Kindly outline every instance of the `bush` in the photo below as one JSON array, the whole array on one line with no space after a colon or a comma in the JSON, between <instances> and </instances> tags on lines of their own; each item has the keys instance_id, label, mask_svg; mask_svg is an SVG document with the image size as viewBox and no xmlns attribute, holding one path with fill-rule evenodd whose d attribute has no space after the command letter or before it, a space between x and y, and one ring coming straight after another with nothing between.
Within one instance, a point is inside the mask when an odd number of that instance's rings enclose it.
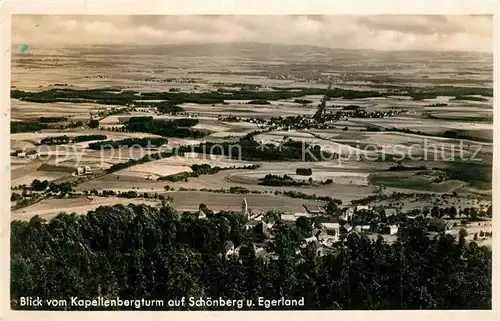
<instances>
[{"instance_id":1,"label":"bush","mask_svg":"<svg viewBox=\"0 0 500 321\"><path fill-rule=\"evenodd\" d=\"M95 119L91 119L89 123L89 127L93 129L98 129L99 127L99 120Z\"/></svg>"}]
</instances>

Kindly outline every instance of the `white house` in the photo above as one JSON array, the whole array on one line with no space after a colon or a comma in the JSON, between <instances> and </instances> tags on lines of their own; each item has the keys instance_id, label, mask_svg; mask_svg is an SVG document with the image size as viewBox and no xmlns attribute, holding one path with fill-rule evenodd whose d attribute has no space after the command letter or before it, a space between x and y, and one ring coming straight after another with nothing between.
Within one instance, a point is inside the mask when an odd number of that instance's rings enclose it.
<instances>
[{"instance_id":1,"label":"white house","mask_svg":"<svg viewBox=\"0 0 500 321\"><path fill-rule=\"evenodd\" d=\"M348 221L352 219L354 214L354 209L351 207L347 207L343 208L340 216L339 217L341 220Z\"/></svg>"},{"instance_id":2,"label":"white house","mask_svg":"<svg viewBox=\"0 0 500 321\"><path fill-rule=\"evenodd\" d=\"M367 205L359 205L357 206L356 207L356 211L367 210L367 211L372 209L371 208L371 207Z\"/></svg>"},{"instance_id":3,"label":"white house","mask_svg":"<svg viewBox=\"0 0 500 321\"><path fill-rule=\"evenodd\" d=\"M340 235L338 234L334 235L329 235L323 239L321 240L321 244L328 246L332 246L334 243L339 242L340 238Z\"/></svg>"},{"instance_id":4,"label":"white house","mask_svg":"<svg viewBox=\"0 0 500 321\"><path fill-rule=\"evenodd\" d=\"M35 159L38 158L38 154L36 150L30 150L25 153L25 158L31 159Z\"/></svg>"},{"instance_id":5,"label":"white house","mask_svg":"<svg viewBox=\"0 0 500 321\"><path fill-rule=\"evenodd\" d=\"M340 224L338 223L322 223L323 228L325 228L329 234L333 234L336 237L338 237L340 233Z\"/></svg>"},{"instance_id":6,"label":"white house","mask_svg":"<svg viewBox=\"0 0 500 321\"><path fill-rule=\"evenodd\" d=\"M338 230L340 228L340 224L338 223L321 223L321 224L325 229L330 230Z\"/></svg>"},{"instance_id":7,"label":"white house","mask_svg":"<svg viewBox=\"0 0 500 321\"><path fill-rule=\"evenodd\" d=\"M199 154L195 152L187 152L182 155L186 158L198 158L199 156Z\"/></svg>"},{"instance_id":8,"label":"white house","mask_svg":"<svg viewBox=\"0 0 500 321\"><path fill-rule=\"evenodd\" d=\"M316 245L319 245L318 239L314 236L310 236L312 237L305 238L304 240L305 244L304 242L301 246L301 248L303 248L307 247L308 244L313 243Z\"/></svg>"},{"instance_id":9,"label":"white house","mask_svg":"<svg viewBox=\"0 0 500 321\"><path fill-rule=\"evenodd\" d=\"M395 225L390 225L389 228L389 234L394 235L395 233L396 235L398 231L398 227Z\"/></svg>"},{"instance_id":10,"label":"white house","mask_svg":"<svg viewBox=\"0 0 500 321\"><path fill-rule=\"evenodd\" d=\"M309 213L299 212L294 214L297 218L300 217L313 217L313 215Z\"/></svg>"},{"instance_id":11,"label":"white house","mask_svg":"<svg viewBox=\"0 0 500 321\"><path fill-rule=\"evenodd\" d=\"M263 215L261 214L258 214L251 216L251 219L257 221L261 221L263 219Z\"/></svg>"},{"instance_id":12,"label":"white house","mask_svg":"<svg viewBox=\"0 0 500 321\"><path fill-rule=\"evenodd\" d=\"M339 217L341 220L348 221L352 220L354 213L355 212L347 210L343 212Z\"/></svg>"},{"instance_id":13,"label":"white house","mask_svg":"<svg viewBox=\"0 0 500 321\"><path fill-rule=\"evenodd\" d=\"M85 172L85 168L82 166L80 166L76 168L75 173L78 175L83 175Z\"/></svg>"},{"instance_id":14,"label":"white house","mask_svg":"<svg viewBox=\"0 0 500 321\"><path fill-rule=\"evenodd\" d=\"M91 173L91 169L90 166L78 166L75 170L75 174L80 175Z\"/></svg>"},{"instance_id":15,"label":"white house","mask_svg":"<svg viewBox=\"0 0 500 321\"><path fill-rule=\"evenodd\" d=\"M386 218L387 217L393 216L397 215L397 210L394 208L389 208L384 210Z\"/></svg>"},{"instance_id":16,"label":"white house","mask_svg":"<svg viewBox=\"0 0 500 321\"><path fill-rule=\"evenodd\" d=\"M353 228L350 224L346 223L346 224L342 226L345 230L346 232L350 232Z\"/></svg>"},{"instance_id":17,"label":"white house","mask_svg":"<svg viewBox=\"0 0 500 321\"><path fill-rule=\"evenodd\" d=\"M281 217L282 220L285 221L296 221L297 219L297 217L295 215L291 214L282 214Z\"/></svg>"}]
</instances>

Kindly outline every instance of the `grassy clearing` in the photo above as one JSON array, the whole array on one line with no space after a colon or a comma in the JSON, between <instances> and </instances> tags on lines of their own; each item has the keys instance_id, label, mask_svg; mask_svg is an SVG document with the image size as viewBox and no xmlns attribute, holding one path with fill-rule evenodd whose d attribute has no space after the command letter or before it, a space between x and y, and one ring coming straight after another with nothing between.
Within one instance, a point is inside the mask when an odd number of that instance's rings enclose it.
<instances>
[{"instance_id":1,"label":"grassy clearing","mask_svg":"<svg viewBox=\"0 0 500 321\"><path fill-rule=\"evenodd\" d=\"M407 172L382 172L374 173L368 176L369 183L374 185L405 189L409 189L416 190L441 193L446 192L450 192L464 185L463 182L452 180L441 182L436 182L437 175L423 175L416 171L411 171Z\"/></svg>"}]
</instances>

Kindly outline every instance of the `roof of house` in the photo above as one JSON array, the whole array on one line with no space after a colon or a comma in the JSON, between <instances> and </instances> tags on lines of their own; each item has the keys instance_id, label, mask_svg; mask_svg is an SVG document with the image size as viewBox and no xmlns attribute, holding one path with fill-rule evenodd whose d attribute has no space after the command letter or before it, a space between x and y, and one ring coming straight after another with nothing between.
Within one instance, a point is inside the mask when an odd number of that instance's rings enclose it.
<instances>
[{"instance_id":1,"label":"roof of house","mask_svg":"<svg viewBox=\"0 0 500 321\"><path fill-rule=\"evenodd\" d=\"M331 229L336 229L340 228L340 224L336 222L329 222L325 223L321 223L324 228Z\"/></svg>"},{"instance_id":2,"label":"roof of house","mask_svg":"<svg viewBox=\"0 0 500 321\"><path fill-rule=\"evenodd\" d=\"M316 241L318 241L316 237L314 236L313 236L303 239L308 243Z\"/></svg>"},{"instance_id":3,"label":"roof of house","mask_svg":"<svg viewBox=\"0 0 500 321\"><path fill-rule=\"evenodd\" d=\"M282 214L281 217L282 220L285 221L296 221L297 219L298 218L294 215L288 214Z\"/></svg>"},{"instance_id":4,"label":"roof of house","mask_svg":"<svg viewBox=\"0 0 500 321\"><path fill-rule=\"evenodd\" d=\"M223 246L224 252L227 252L231 250L232 249L234 249L234 243L231 241L229 240L225 242Z\"/></svg>"},{"instance_id":5,"label":"roof of house","mask_svg":"<svg viewBox=\"0 0 500 321\"><path fill-rule=\"evenodd\" d=\"M394 229L398 229L398 226L394 225L389 225L389 228Z\"/></svg>"},{"instance_id":6,"label":"roof of house","mask_svg":"<svg viewBox=\"0 0 500 321\"><path fill-rule=\"evenodd\" d=\"M343 228L349 231L350 229L351 231L352 227L350 224L347 223L343 225Z\"/></svg>"},{"instance_id":7,"label":"roof of house","mask_svg":"<svg viewBox=\"0 0 500 321\"><path fill-rule=\"evenodd\" d=\"M352 212L355 210L350 206L345 206L347 207L344 207L340 210L343 212L348 212L346 211Z\"/></svg>"},{"instance_id":8,"label":"roof of house","mask_svg":"<svg viewBox=\"0 0 500 321\"><path fill-rule=\"evenodd\" d=\"M270 234L269 229L266 222L260 221L259 223L254 226L254 231L264 236L265 237L270 237Z\"/></svg>"},{"instance_id":9,"label":"roof of house","mask_svg":"<svg viewBox=\"0 0 500 321\"><path fill-rule=\"evenodd\" d=\"M390 208L383 210L385 211L385 215L388 216L397 215L397 210L394 208Z\"/></svg>"},{"instance_id":10,"label":"roof of house","mask_svg":"<svg viewBox=\"0 0 500 321\"><path fill-rule=\"evenodd\" d=\"M348 213L346 212L342 213L339 217L339 219L344 220L348 220L353 214L353 212Z\"/></svg>"},{"instance_id":11,"label":"roof of house","mask_svg":"<svg viewBox=\"0 0 500 321\"><path fill-rule=\"evenodd\" d=\"M294 214L296 217L310 217L314 216L310 213L298 212Z\"/></svg>"},{"instance_id":12,"label":"roof of house","mask_svg":"<svg viewBox=\"0 0 500 321\"><path fill-rule=\"evenodd\" d=\"M446 229L447 221L443 219L430 219L428 222L428 226L437 229Z\"/></svg>"},{"instance_id":13,"label":"roof of house","mask_svg":"<svg viewBox=\"0 0 500 321\"><path fill-rule=\"evenodd\" d=\"M306 210L310 213L318 213L316 212L322 213L324 212L323 208L317 205L303 205Z\"/></svg>"}]
</instances>

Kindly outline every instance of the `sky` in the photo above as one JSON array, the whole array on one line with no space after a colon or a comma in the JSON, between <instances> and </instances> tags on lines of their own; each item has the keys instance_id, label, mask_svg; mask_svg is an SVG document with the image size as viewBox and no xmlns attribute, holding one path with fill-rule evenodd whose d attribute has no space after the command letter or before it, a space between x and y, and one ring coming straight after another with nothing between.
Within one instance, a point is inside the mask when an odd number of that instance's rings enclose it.
<instances>
[{"instance_id":1,"label":"sky","mask_svg":"<svg viewBox=\"0 0 500 321\"><path fill-rule=\"evenodd\" d=\"M324 47L349 49L467 51L493 52L493 17L489 15L393 15L295 16L206 16L184 15L158 16L120 15L111 16L27 15L12 15L12 42L16 45L82 45L131 44L135 45L237 42L254 42L301 45L312 45Z\"/></svg>"}]
</instances>

